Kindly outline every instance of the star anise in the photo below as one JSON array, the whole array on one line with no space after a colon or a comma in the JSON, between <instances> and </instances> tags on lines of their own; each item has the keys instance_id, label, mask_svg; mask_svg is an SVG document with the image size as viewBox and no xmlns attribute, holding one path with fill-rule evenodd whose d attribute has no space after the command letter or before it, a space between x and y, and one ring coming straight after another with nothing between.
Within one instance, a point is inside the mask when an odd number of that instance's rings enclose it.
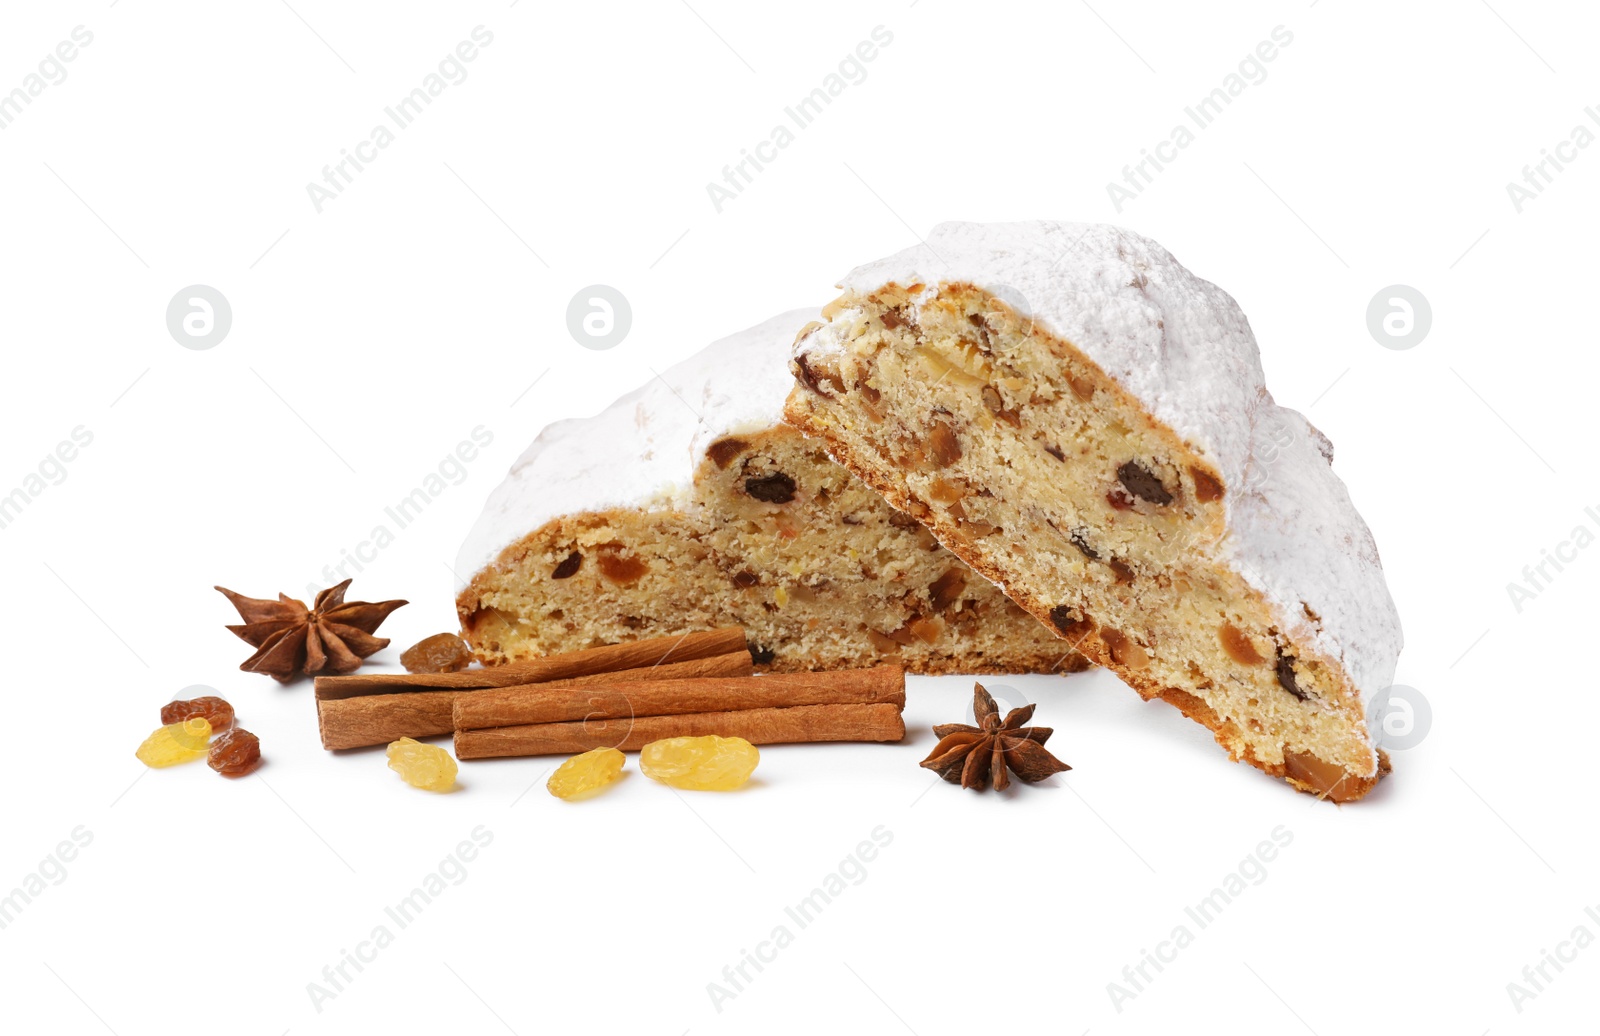
<instances>
[{"instance_id":1,"label":"star anise","mask_svg":"<svg viewBox=\"0 0 1600 1036\"><path fill-rule=\"evenodd\" d=\"M301 674L348 673L362 666L362 660L391 643L372 634L391 612L409 602L400 599L380 603L343 601L351 579L346 581L318 593L310 610L304 603L280 593L277 600L249 598L219 586L214 588L226 596L238 611L245 624L225 627L258 650L240 666L241 670L269 675L281 682L289 682Z\"/></svg>"},{"instance_id":2,"label":"star anise","mask_svg":"<svg viewBox=\"0 0 1600 1036\"><path fill-rule=\"evenodd\" d=\"M940 740L922 766L936 771L947 781L978 791L984 790L991 781L998 792L1009 787L1011 772L1024 782L1038 782L1056 773L1072 769L1042 747L1054 731L1050 727L1026 727L1036 708L1031 704L1010 711L1002 722L995 701L981 684L976 684L973 709L977 725L957 724L938 725L933 728Z\"/></svg>"}]
</instances>

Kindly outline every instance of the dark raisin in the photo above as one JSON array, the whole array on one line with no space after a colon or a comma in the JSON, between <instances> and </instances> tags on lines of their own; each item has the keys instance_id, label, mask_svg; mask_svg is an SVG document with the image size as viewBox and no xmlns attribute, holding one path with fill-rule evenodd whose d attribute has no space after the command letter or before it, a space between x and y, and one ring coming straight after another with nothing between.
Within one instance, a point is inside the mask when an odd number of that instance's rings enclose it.
<instances>
[{"instance_id":1,"label":"dark raisin","mask_svg":"<svg viewBox=\"0 0 1600 1036\"><path fill-rule=\"evenodd\" d=\"M778 472L770 475L747 478L744 484L745 492L754 499L769 503L780 504L787 503L794 499L796 484L793 478L782 472Z\"/></svg>"},{"instance_id":2,"label":"dark raisin","mask_svg":"<svg viewBox=\"0 0 1600 1036\"><path fill-rule=\"evenodd\" d=\"M1052 608L1049 615L1052 624L1061 635L1066 636L1078 631L1088 623L1087 616L1079 617L1074 617L1073 613L1075 609L1068 605L1063 604Z\"/></svg>"},{"instance_id":3,"label":"dark raisin","mask_svg":"<svg viewBox=\"0 0 1600 1036\"><path fill-rule=\"evenodd\" d=\"M793 371L798 380L813 392L824 395L820 386L820 381L825 381L831 385L836 392L844 392L844 386L841 379L836 375L824 373L820 375L811 367L805 354L795 356L793 363Z\"/></svg>"},{"instance_id":4,"label":"dark raisin","mask_svg":"<svg viewBox=\"0 0 1600 1036\"><path fill-rule=\"evenodd\" d=\"M717 439L707 450L707 455L716 465L720 469L725 469L732 459L749 446L746 442L737 438L729 438Z\"/></svg>"},{"instance_id":5,"label":"dark raisin","mask_svg":"<svg viewBox=\"0 0 1600 1036\"><path fill-rule=\"evenodd\" d=\"M990 336L990 328L984 316L980 313L971 313L967 318L970 324L977 328L981 339L981 349L987 354L992 354L992 340Z\"/></svg>"},{"instance_id":6,"label":"dark raisin","mask_svg":"<svg viewBox=\"0 0 1600 1036\"><path fill-rule=\"evenodd\" d=\"M1301 701L1305 701L1309 699L1308 695L1298 687L1293 666L1295 659L1291 656L1279 654L1276 663L1276 673L1279 684L1287 691Z\"/></svg>"},{"instance_id":7,"label":"dark raisin","mask_svg":"<svg viewBox=\"0 0 1600 1036\"><path fill-rule=\"evenodd\" d=\"M1074 531L1069 535L1070 542L1087 558L1094 560L1098 560L1100 556L1086 541L1080 531Z\"/></svg>"},{"instance_id":8,"label":"dark raisin","mask_svg":"<svg viewBox=\"0 0 1600 1036\"><path fill-rule=\"evenodd\" d=\"M902 511L894 510L889 514L888 523L893 527L907 530L919 528L919 524L914 517Z\"/></svg>"},{"instance_id":9,"label":"dark raisin","mask_svg":"<svg viewBox=\"0 0 1600 1036\"><path fill-rule=\"evenodd\" d=\"M1129 460L1116 469L1119 481L1126 490L1135 497L1160 505L1170 504L1174 498L1155 475L1137 462Z\"/></svg>"},{"instance_id":10,"label":"dark raisin","mask_svg":"<svg viewBox=\"0 0 1600 1036\"><path fill-rule=\"evenodd\" d=\"M775 653L772 648L756 645L749 645L749 650L754 664L759 665L767 665L772 663L775 659Z\"/></svg>"},{"instance_id":11,"label":"dark raisin","mask_svg":"<svg viewBox=\"0 0 1600 1036\"><path fill-rule=\"evenodd\" d=\"M812 371L805 354L794 357L793 363L793 372L797 380L812 392L819 392L816 374Z\"/></svg>"},{"instance_id":12,"label":"dark raisin","mask_svg":"<svg viewBox=\"0 0 1600 1036\"><path fill-rule=\"evenodd\" d=\"M163 725L181 723L194 718L203 718L207 720L213 733L217 733L232 725L235 715L233 707L223 698L212 696L204 696L189 700L176 700L162 707L160 711L160 720Z\"/></svg>"},{"instance_id":13,"label":"dark raisin","mask_svg":"<svg viewBox=\"0 0 1600 1036\"><path fill-rule=\"evenodd\" d=\"M248 774L259 766L261 759L259 740L255 734L241 728L232 728L211 742L208 752L208 766L225 777L238 777Z\"/></svg>"},{"instance_id":14,"label":"dark raisin","mask_svg":"<svg viewBox=\"0 0 1600 1036\"><path fill-rule=\"evenodd\" d=\"M552 579L563 579L571 577L579 570L583 560L583 556L580 552L574 551L558 564L552 574Z\"/></svg>"},{"instance_id":15,"label":"dark raisin","mask_svg":"<svg viewBox=\"0 0 1600 1036\"><path fill-rule=\"evenodd\" d=\"M1135 572L1127 563L1115 558L1108 560L1109 567L1113 570L1118 584L1131 584L1135 579Z\"/></svg>"},{"instance_id":16,"label":"dark raisin","mask_svg":"<svg viewBox=\"0 0 1600 1036\"><path fill-rule=\"evenodd\" d=\"M736 585L742 588L750 588L759 585L760 579L758 575L747 569L734 574L733 581Z\"/></svg>"},{"instance_id":17,"label":"dark raisin","mask_svg":"<svg viewBox=\"0 0 1600 1036\"><path fill-rule=\"evenodd\" d=\"M1054 457L1059 461L1065 461L1065 457L1064 453L1058 446L1046 444L1044 446L1045 451Z\"/></svg>"}]
</instances>

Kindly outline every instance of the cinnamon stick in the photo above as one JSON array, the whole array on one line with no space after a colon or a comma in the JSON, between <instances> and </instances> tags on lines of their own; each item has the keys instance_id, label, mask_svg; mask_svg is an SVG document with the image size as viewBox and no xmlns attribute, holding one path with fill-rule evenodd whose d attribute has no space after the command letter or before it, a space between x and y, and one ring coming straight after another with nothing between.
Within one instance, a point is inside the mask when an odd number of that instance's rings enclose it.
<instances>
[{"instance_id":1,"label":"cinnamon stick","mask_svg":"<svg viewBox=\"0 0 1600 1036\"><path fill-rule=\"evenodd\" d=\"M480 691L458 697L454 704L454 728L459 731L573 721L737 711L810 705L887 703L904 706L904 672L899 666L881 665L873 668L827 672L774 674L750 678L645 679L625 682L599 678L578 688L546 684Z\"/></svg>"},{"instance_id":2,"label":"cinnamon stick","mask_svg":"<svg viewBox=\"0 0 1600 1036\"><path fill-rule=\"evenodd\" d=\"M402 737L422 738L453 731L452 711L456 701L475 694L492 693L485 689L449 690L433 689L409 690L397 693L348 692L343 686L324 687L319 679L315 692L323 747L332 750L386 744ZM536 686L543 688L579 687L597 683L618 685L630 682L693 678L746 678L754 672L751 656L742 643L737 651L716 656L550 681Z\"/></svg>"},{"instance_id":3,"label":"cinnamon stick","mask_svg":"<svg viewBox=\"0 0 1600 1036\"><path fill-rule=\"evenodd\" d=\"M591 721L549 723L456 732L454 753L460 761L499 757L574 754L602 746L634 751L653 741L669 737L714 735L742 737L754 744L841 741L898 741L904 737L905 729L900 706L888 702L871 704L824 704Z\"/></svg>"},{"instance_id":4,"label":"cinnamon stick","mask_svg":"<svg viewBox=\"0 0 1600 1036\"><path fill-rule=\"evenodd\" d=\"M423 674L358 674L317 677L315 687L324 700L368 694L382 694L433 689L460 690L521 685L696 660L748 650L743 629L732 627L611 645L455 673Z\"/></svg>"}]
</instances>

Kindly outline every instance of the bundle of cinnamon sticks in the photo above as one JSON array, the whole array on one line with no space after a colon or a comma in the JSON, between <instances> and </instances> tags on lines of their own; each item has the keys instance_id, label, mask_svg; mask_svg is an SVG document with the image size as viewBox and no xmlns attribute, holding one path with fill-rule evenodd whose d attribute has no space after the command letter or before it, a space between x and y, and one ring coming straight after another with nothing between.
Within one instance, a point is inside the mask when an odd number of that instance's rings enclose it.
<instances>
[{"instance_id":1,"label":"bundle of cinnamon sticks","mask_svg":"<svg viewBox=\"0 0 1600 1036\"><path fill-rule=\"evenodd\" d=\"M904 673L897 665L821 673L755 675L743 630L731 628L608 646L483 669L443 674L364 674L317 678L315 688L323 747L330 749L355 748L454 732L458 759L576 753L599 747L635 750L659 738L709 734L742 737L754 744L825 741L897 741L903 738Z\"/></svg>"}]
</instances>

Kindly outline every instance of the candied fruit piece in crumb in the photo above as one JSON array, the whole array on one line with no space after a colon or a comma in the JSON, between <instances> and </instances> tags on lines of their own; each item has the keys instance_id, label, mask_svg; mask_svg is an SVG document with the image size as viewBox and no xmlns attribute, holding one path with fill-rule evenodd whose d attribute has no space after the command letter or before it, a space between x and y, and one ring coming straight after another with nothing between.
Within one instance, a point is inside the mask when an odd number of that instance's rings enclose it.
<instances>
[{"instance_id":1,"label":"candied fruit piece in crumb","mask_svg":"<svg viewBox=\"0 0 1600 1036\"><path fill-rule=\"evenodd\" d=\"M598 748L569 758L558 767L547 782L547 788L552 795L565 800L579 800L591 797L620 777L626 761L623 753L615 748Z\"/></svg>"},{"instance_id":2,"label":"candied fruit piece in crumb","mask_svg":"<svg viewBox=\"0 0 1600 1036\"><path fill-rule=\"evenodd\" d=\"M210 746L207 762L211 769L226 777L239 777L249 774L259 766L261 759L259 737L242 728L233 728L220 735Z\"/></svg>"},{"instance_id":3,"label":"candied fruit piece in crumb","mask_svg":"<svg viewBox=\"0 0 1600 1036\"><path fill-rule=\"evenodd\" d=\"M676 788L690 790L733 790L745 785L759 762L759 753L755 746L743 738L707 735L662 739L645 745L640 754L640 767L647 777Z\"/></svg>"},{"instance_id":4,"label":"candied fruit piece in crumb","mask_svg":"<svg viewBox=\"0 0 1600 1036\"><path fill-rule=\"evenodd\" d=\"M223 698L212 696L203 696L187 700L174 700L161 708L160 717L162 724L172 724L198 717L203 718L208 722L213 733L231 727L236 716L233 707Z\"/></svg>"},{"instance_id":5,"label":"candied fruit piece in crumb","mask_svg":"<svg viewBox=\"0 0 1600 1036\"><path fill-rule=\"evenodd\" d=\"M207 754L211 730L209 722L200 716L183 721L165 725L154 731L136 750L136 758L153 768L161 768L195 760Z\"/></svg>"},{"instance_id":6,"label":"candied fruit piece in crumb","mask_svg":"<svg viewBox=\"0 0 1600 1036\"><path fill-rule=\"evenodd\" d=\"M400 661L407 671L413 673L440 673L457 672L467 667L473 660L472 650L459 636L449 633L441 633L426 638L401 653Z\"/></svg>"},{"instance_id":7,"label":"candied fruit piece in crumb","mask_svg":"<svg viewBox=\"0 0 1600 1036\"><path fill-rule=\"evenodd\" d=\"M388 765L413 787L434 791L447 791L454 786L458 770L457 762L446 749L422 743L410 738L402 738L387 746Z\"/></svg>"}]
</instances>

